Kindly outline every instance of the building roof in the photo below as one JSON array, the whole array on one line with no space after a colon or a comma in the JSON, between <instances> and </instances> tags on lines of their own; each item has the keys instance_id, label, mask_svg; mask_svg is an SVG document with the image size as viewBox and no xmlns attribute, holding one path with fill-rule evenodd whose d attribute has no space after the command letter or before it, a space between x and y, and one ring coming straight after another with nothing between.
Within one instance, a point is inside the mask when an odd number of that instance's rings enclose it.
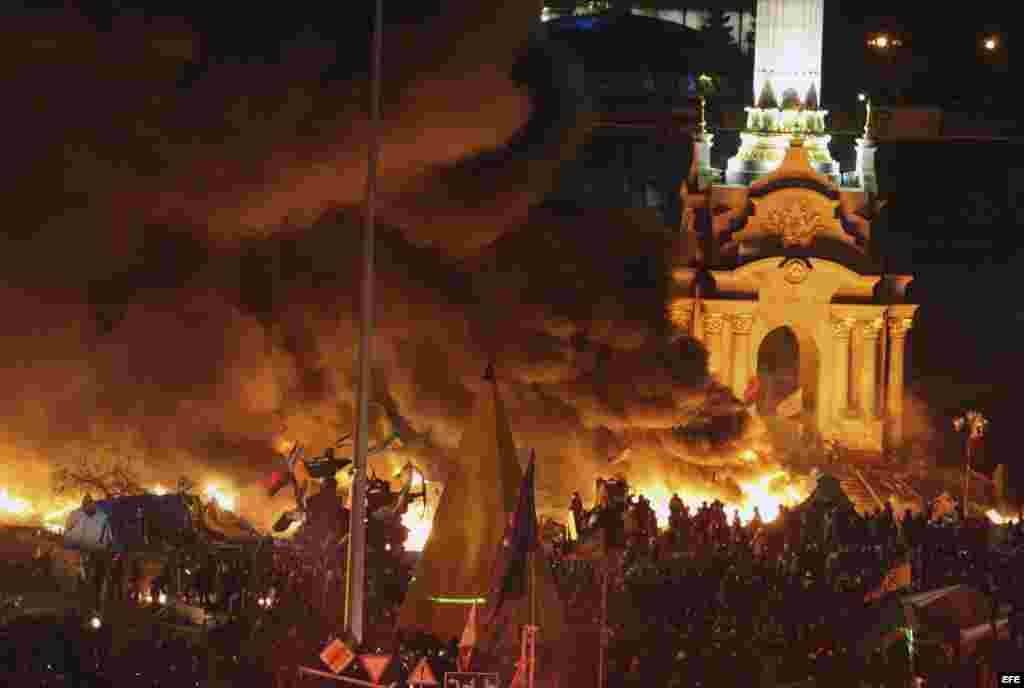
<instances>
[{"instance_id":1,"label":"building roof","mask_svg":"<svg viewBox=\"0 0 1024 688\"><path fill-rule=\"evenodd\" d=\"M568 44L591 71L623 72L640 71L686 73L691 57L704 47L699 32L679 24L651 17L612 12L586 16L569 16L551 20L543 24L550 38Z\"/></svg>"}]
</instances>

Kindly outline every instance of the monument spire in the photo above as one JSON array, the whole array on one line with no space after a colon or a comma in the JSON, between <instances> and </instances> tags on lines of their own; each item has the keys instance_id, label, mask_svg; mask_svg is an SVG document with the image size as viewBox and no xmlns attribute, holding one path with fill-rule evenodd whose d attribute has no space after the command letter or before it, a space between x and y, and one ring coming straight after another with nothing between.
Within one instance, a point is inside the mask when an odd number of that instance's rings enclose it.
<instances>
[{"instance_id":1,"label":"monument spire","mask_svg":"<svg viewBox=\"0 0 1024 688\"><path fill-rule=\"evenodd\" d=\"M839 184L839 168L829 153L825 122L827 111L820 109L822 88L821 77L823 36L824 0L758 0L756 22L754 56L753 106L747 108L747 124L741 136L741 147L736 156L727 162L726 183L747 185L777 169L794 139L801 139L815 170Z\"/></svg>"}]
</instances>

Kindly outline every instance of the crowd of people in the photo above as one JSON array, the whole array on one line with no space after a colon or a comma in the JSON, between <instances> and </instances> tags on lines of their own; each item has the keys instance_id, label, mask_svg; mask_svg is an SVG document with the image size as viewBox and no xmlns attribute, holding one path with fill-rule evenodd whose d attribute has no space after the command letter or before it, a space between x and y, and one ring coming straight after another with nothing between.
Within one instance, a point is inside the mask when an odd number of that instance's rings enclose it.
<instances>
[{"instance_id":1,"label":"crowd of people","mask_svg":"<svg viewBox=\"0 0 1024 688\"><path fill-rule=\"evenodd\" d=\"M691 513L679 497L672 498L668 527L660 532L651 526L653 511L642 495L619 502L605 497L588 513L576 495L571 507L578 535L577 543L565 539L551 543L552 569L578 624L607 622L609 686L655 685L678 686L776 685L817 678L838 686L908 686L912 677L924 677L933 686L977 686L975 673L1000 661L997 655L1024 651L1024 596L1014 581L1021 559L1002 555L990 545L1001 539L1009 552L1024 546L1024 525L997 527L989 522L934 518L930 512L896 514L890 504L862 517L837 489L818 494L800 508L783 510L771 524L757 514L745 525L734 512L730 519L722 502L705 503ZM908 580L888 583L904 593L966 582L992 598L994 609L1009 616L1009 639L986 645L972 657L962 654L958 643L884 643L878 625L886 594L882 580L902 567ZM595 528L614 531L603 540L608 548L596 559L585 545ZM600 587L604 575L608 576L607 604L602 609Z\"/></svg>"},{"instance_id":2,"label":"crowd of people","mask_svg":"<svg viewBox=\"0 0 1024 688\"><path fill-rule=\"evenodd\" d=\"M595 629L607 637L608 688L647 685L682 686L779 685L816 679L840 686L906 686L916 676L937 688L976 685L978 672L1024 650L1024 596L1013 575L1024 560L1024 524L1006 526L925 512L897 514L890 505L860 516L837 487L824 481L808 501L767 522L757 510L746 524L717 500L691 510L677 495L670 500L668 521L660 524L651 505L642 495L628 496L624 485L607 484L594 508L586 510L577 494L573 499L571 536L546 541L550 565L574 633ZM23 640L33 634L9 631L0 638L0 673L18 671L59 676L70 671L92 676L90 685L206 685L217 674L254 686L295 684L294 664L312 662L338 621L344 543L324 535L330 523L344 523L336 513L313 515L298 543L257 548L254 556L196 558L183 552L140 593L164 626L172 619L159 612L161 593L221 613L226 621L206 638L140 632L127 646L115 647L108 626L90 629L88 620L72 615L52 623L59 628L54 652L26 652ZM888 587L904 593L957 584L966 583L992 599L993 614L1008 617L1006 639L983 643L970 654L953 641L886 642L886 635L902 626L882 627ZM368 566L376 592L370 596L371 618L390 626L412 571L400 558L402 532L382 533L370 549L383 557ZM117 602L137 595L142 563L130 557L112 557L104 563L104 584L83 580L86 588ZM438 671L452 668L459 651L452 640L419 635L403 637L395 649L407 671L426 653ZM22 565L26 576L41 576L52 569L39 560ZM892 580L897 570L906 570L907 580ZM128 661L145 655L161 660Z\"/></svg>"}]
</instances>

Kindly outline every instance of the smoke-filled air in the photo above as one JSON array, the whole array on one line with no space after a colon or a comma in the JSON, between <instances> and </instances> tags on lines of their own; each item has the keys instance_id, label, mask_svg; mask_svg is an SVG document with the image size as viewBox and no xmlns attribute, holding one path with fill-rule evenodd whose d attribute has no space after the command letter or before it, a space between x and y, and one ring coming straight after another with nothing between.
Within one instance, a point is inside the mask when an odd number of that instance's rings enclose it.
<instances>
[{"instance_id":1,"label":"smoke-filled air","mask_svg":"<svg viewBox=\"0 0 1024 688\"><path fill-rule=\"evenodd\" d=\"M51 471L73 461L131 458L146 485L171 485L182 475L224 491L255 524L268 526L288 498L266 498L266 480L294 441L318 452L353 430L358 340L361 216L367 148L365 56L338 76L333 42L305 43L284 64L214 63L186 90L177 86L185 59L208 48L187 24L125 16L104 33L81 18L22 19L5 25L5 215L0 261L0 386L0 498L56 509ZM516 442L538 453L538 495L542 509L565 509L574 489L590 499L595 478L623 473L661 503L675 490L737 502L758 490L786 493L753 443L746 411L730 392L708 380L704 350L686 337L674 337L665 311L676 235L645 213L559 213L539 207L563 160L573 155L590 122L553 83L543 83L545 55L525 50L539 3L454 0L423 26L397 23L388 32L378 244L372 442L390 431L381 405L391 405L430 442L406 455L373 456L373 471L388 478L410 457L431 481L442 481L455 462L473 459L454 455L488 362L492 357ZM635 284L625 276L639 258L650 266L651 279Z\"/></svg>"}]
</instances>

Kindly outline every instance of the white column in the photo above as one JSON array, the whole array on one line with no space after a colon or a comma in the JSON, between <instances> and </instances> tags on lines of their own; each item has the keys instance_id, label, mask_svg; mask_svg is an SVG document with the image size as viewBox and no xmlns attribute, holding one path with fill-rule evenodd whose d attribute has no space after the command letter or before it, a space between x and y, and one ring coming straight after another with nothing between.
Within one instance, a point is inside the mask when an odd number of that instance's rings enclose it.
<instances>
[{"instance_id":1,"label":"white column","mask_svg":"<svg viewBox=\"0 0 1024 688\"><path fill-rule=\"evenodd\" d=\"M802 102L812 84L816 86L820 99L822 90L821 77L822 56L823 52L824 0L758 0L756 16L754 57L754 97L755 103L766 81L770 81L777 100L781 101L784 92L791 88L795 90Z\"/></svg>"},{"instance_id":2,"label":"white column","mask_svg":"<svg viewBox=\"0 0 1024 688\"><path fill-rule=\"evenodd\" d=\"M862 331L860 385L860 407L866 420L873 420L877 417L878 401L878 367L880 334L883 326L883 320L879 318L865 323Z\"/></svg>"},{"instance_id":3,"label":"white column","mask_svg":"<svg viewBox=\"0 0 1024 688\"><path fill-rule=\"evenodd\" d=\"M721 380L720 376L724 373L723 366L724 357L723 336L725 320L722 314L709 313L704 316L703 326L705 343L709 354L708 367L710 375Z\"/></svg>"},{"instance_id":4,"label":"white column","mask_svg":"<svg viewBox=\"0 0 1024 688\"><path fill-rule=\"evenodd\" d=\"M750 334L752 330L753 320L753 315L745 314L734 316L731 323L733 344L732 351L733 356L732 367L732 387L737 397L742 399L749 381Z\"/></svg>"},{"instance_id":5,"label":"white column","mask_svg":"<svg viewBox=\"0 0 1024 688\"><path fill-rule=\"evenodd\" d=\"M853 320L848 319L833 321L834 348L834 364L833 368L834 382L834 400L833 405L834 413L837 418L844 417L849 414L849 389L851 354L851 336Z\"/></svg>"},{"instance_id":6,"label":"white column","mask_svg":"<svg viewBox=\"0 0 1024 688\"><path fill-rule=\"evenodd\" d=\"M891 450L900 446L903 438L904 357L906 335L912 325L912 318L888 318L888 373L886 387L886 448Z\"/></svg>"}]
</instances>

